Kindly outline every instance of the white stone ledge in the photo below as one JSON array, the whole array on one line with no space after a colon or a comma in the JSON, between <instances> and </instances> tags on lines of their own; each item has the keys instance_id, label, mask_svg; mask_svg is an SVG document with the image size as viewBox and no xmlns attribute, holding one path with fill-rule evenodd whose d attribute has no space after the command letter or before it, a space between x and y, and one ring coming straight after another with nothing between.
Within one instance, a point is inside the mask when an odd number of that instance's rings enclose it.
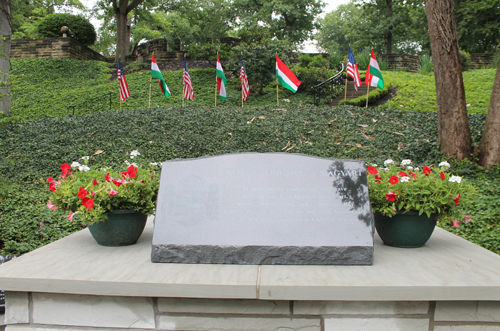
<instances>
[{"instance_id":1,"label":"white stone ledge","mask_svg":"<svg viewBox=\"0 0 500 331\"><path fill-rule=\"evenodd\" d=\"M415 249L403 249L384 246L376 234L373 266L283 266L172 264L156 264L150 262L152 232L152 225L150 220L144 233L136 245L125 247L104 247L97 245L86 229L8 262L0 266L0 287L8 291L62 293L92 295L232 299L347 301L497 301L500 297L500 256L438 228L424 247Z\"/></svg>"},{"instance_id":2,"label":"white stone ledge","mask_svg":"<svg viewBox=\"0 0 500 331\"><path fill-rule=\"evenodd\" d=\"M451 326L435 326L433 331L500 331L500 325L453 325Z\"/></svg>"},{"instance_id":3,"label":"white stone ledge","mask_svg":"<svg viewBox=\"0 0 500 331\"><path fill-rule=\"evenodd\" d=\"M325 331L402 331L400 330L409 331L429 331L429 319L399 318L388 318L384 319L378 318L330 318L325 320Z\"/></svg>"},{"instance_id":4,"label":"white stone ledge","mask_svg":"<svg viewBox=\"0 0 500 331\"><path fill-rule=\"evenodd\" d=\"M404 302L388 302L384 301L372 302L342 301L296 301L294 303L293 310L294 314L317 315L356 315L360 314L371 315L403 315L407 314L416 315L420 314L425 316L429 311L429 302L412 302L408 301Z\"/></svg>"},{"instance_id":5,"label":"white stone ledge","mask_svg":"<svg viewBox=\"0 0 500 331\"><path fill-rule=\"evenodd\" d=\"M458 321L481 322L500 322L500 301L494 302L485 301L481 302L473 301L467 302L436 302L435 321Z\"/></svg>"},{"instance_id":6,"label":"white stone ledge","mask_svg":"<svg viewBox=\"0 0 500 331\"><path fill-rule=\"evenodd\" d=\"M274 301L252 300L231 300L209 299L193 299L171 298L158 298L158 310L161 314L162 312L175 313L187 313L216 314L220 313L231 314L271 314L290 315L290 303L287 301Z\"/></svg>"}]
</instances>

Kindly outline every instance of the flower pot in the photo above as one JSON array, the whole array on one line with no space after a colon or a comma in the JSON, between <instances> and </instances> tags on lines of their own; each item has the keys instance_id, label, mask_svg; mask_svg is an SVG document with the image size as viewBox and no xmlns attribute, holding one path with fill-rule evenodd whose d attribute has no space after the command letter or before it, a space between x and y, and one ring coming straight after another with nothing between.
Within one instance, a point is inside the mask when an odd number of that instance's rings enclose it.
<instances>
[{"instance_id":1,"label":"flower pot","mask_svg":"<svg viewBox=\"0 0 500 331\"><path fill-rule=\"evenodd\" d=\"M409 211L403 214L403 211L399 211L393 218L381 215L383 214L375 214L375 227L384 244L391 246L405 248L414 248L424 246L431 236L436 225L436 219L434 214L429 218L425 213L419 216L417 211Z\"/></svg>"},{"instance_id":2,"label":"flower pot","mask_svg":"<svg viewBox=\"0 0 500 331\"><path fill-rule=\"evenodd\" d=\"M102 246L125 246L135 244L143 232L147 219L147 215L137 212L132 209L128 210L116 210L107 213L108 219L104 221L94 223L88 226L90 232L98 244Z\"/></svg>"}]
</instances>

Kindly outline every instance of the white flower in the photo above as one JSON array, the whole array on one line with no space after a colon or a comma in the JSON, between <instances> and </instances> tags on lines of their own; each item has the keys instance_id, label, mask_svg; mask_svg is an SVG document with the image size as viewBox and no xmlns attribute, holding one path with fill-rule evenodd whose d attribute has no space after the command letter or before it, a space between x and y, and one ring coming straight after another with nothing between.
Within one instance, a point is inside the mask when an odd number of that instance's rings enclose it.
<instances>
[{"instance_id":1,"label":"white flower","mask_svg":"<svg viewBox=\"0 0 500 331\"><path fill-rule=\"evenodd\" d=\"M89 156L84 156L80 158L83 160L87 159L87 160L91 157Z\"/></svg>"},{"instance_id":2,"label":"white flower","mask_svg":"<svg viewBox=\"0 0 500 331\"><path fill-rule=\"evenodd\" d=\"M441 168L444 170L448 169L449 167L450 169L450 164L448 162L444 161L440 163L439 166Z\"/></svg>"},{"instance_id":3,"label":"white flower","mask_svg":"<svg viewBox=\"0 0 500 331\"><path fill-rule=\"evenodd\" d=\"M150 162L149 164L153 166L157 166L160 164L155 162Z\"/></svg>"},{"instance_id":4,"label":"white flower","mask_svg":"<svg viewBox=\"0 0 500 331\"><path fill-rule=\"evenodd\" d=\"M402 178L401 176L401 182L407 182L411 181L411 177L407 176L403 176Z\"/></svg>"},{"instance_id":5,"label":"white flower","mask_svg":"<svg viewBox=\"0 0 500 331\"><path fill-rule=\"evenodd\" d=\"M136 156L137 156L141 155L139 151L138 150L134 150L130 152L130 158L132 159Z\"/></svg>"},{"instance_id":6,"label":"white flower","mask_svg":"<svg viewBox=\"0 0 500 331\"><path fill-rule=\"evenodd\" d=\"M138 165L135 163L130 164L132 165L137 168L138 168Z\"/></svg>"},{"instance_id":7,"label":"white flower","mask_svg":"<svg viewBox=\"0 0 500 331\"><path fill-rule=\"evenodd\" d=\"M417 167L415 168L413 169L417 171L421 170Z\"/></svg>"},{"instance_id":8,"label":"white flower","mask_svg":"<svg viewBox=\"0 0 500 331\"><path fill-rule=\"evenodd\" d=\"M85 171L85 172L90 170L91 169L87 166L85 165L81 165L78 167L79 171Z\"/></svg>"},{"instance_id":9,"label":"white flower","mask_svg":"<svg viewBox=\"0 0 500 331\"><path fill-rule=\"evenodd\" d=\"M389 160L384 161L384 166L386 166L386 167L391 164L394 164L394 161L391 159L387 159Z\"/></svg>"},{"instance_id":10,"label":"white flower","mask_svg":"<svg viewBox=\"0 0 500 331\"><path fill-rule=\"evenodd\" d=\"M460 176L453 176L453 175L449 178L449 182L455 182L460 183L462 179Z\"/></svg>"},{"instance_id":11,"label":"white flower","mask_svg":"<svg viewBox=\"0 0 500 331\"><path fill-rule=\"evenodd\" d=\"M407 159L403 160L402 159L401 166L405 166L411 164L411 160Z\"/></svg>"},{"instance_id":12,"label":"white flower","mask_svg":"<svg viewBox=\"0 0 500 331\"><path fill-rule=\"evenodd\" d=\"M130 165L130 164L127 160L123 161L128 165Z\"/></svg>"},{"instance_id":13,"label":"white flower","mask_svg":"<svg viewBox=\"0 0 500 331\"><path fill-rule=\"evenodd\" d=\"M409 170L413 170L413 167L411 166L407 166L408 171Z\"/></svg>"},{"instance_id":14,"label":"white flower","mask_svg":"<svg viewBox=\"0 0 500 331\"><path fill-rule=\"evenodd\" d=\"M77 168L81 166L82 165L78 162L74 161L73 163L72 161L71 168Z\"/></svg>"},{"instance_id":15,"label":"white flower","mask_svg":"<svg viewBox=\"0 0 500 331\"><path fill-rule=\"evenodd\" d=\"M375 167L379 167L378 166L377 164L371 164L371 166Z\"/></svg>"}]
</instances>

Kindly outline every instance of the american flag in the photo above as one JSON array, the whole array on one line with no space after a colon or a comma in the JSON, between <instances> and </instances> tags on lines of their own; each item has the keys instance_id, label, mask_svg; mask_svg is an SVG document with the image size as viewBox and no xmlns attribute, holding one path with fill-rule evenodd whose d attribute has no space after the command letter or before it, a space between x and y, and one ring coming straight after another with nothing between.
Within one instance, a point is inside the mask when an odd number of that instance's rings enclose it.
<instances>
[{"instance_id":1,"label":"american flag","mask_svg":"<svg viewBox=\"0 0 500 331\"><path fill-rule=\"evenodd\" d=\"M349 52L347 66L346 71L347 75L353 78L354 82L355 91L357 92L358 91L358 87L361 86L361 82L359 74L358 67L355 61L354 56L350 47L349 48Z\"/></svg>"},{"instance_id":2,"label":"american flag","mask_svg":"<svg viewBox=\"0 0 500 331\"><path fill-rule=\"evenodd\" d=\"M241 55L241 63L240 80L242 84L242 96L244 101L247 101L250 91L248 82L248 78L245 70L243 58L243 55Z\"/></svg>"},{"instance_id":3,"label":"american flag","mask_svg":"<svg viewBox=\"0 0 500 331\"><path fill-rule=\"evenodd\" d=\"M191 100L193 100L194 96L194 93L188 69L186 58L184 58L184 67L183 74L184 88L183 92L184 96L184 98Z\"/></svg>"},{"instance_id":4,"label":"american flag","mask_svg":"<svg viewBox=\"0 0 500 331\"><path fill-rule=\"evenodd\" d=\"M119 82L119 88L121 101L126 101L126 98L130 97L130 94L125 76L121 62L119 58L117 77L117 78Z\"/></svg>"}]
</instances>

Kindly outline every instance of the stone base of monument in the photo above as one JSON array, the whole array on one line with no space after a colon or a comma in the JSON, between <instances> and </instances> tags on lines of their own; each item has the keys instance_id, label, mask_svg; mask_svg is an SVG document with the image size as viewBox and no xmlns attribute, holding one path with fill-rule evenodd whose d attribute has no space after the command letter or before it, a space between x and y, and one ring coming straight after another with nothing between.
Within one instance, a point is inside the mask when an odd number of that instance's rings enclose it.
<instances>
[{"instance_id":1,"label":"stone base of monument","mask_svg":"<svg viewBox=\"0 0 500 331\"><path fill-rule=\"evenodd\" d=\"M344 331L348 330L471 331L500 331L500 260L499 256L438 228L425 246L417 249L403 249L386 246L375 236L373 266L247 265L174 264L150 263L152 226L150 220L144 233L136 245L125 247L103 247L96 244L86 229L0 266L0 287L6 290L6 331L104 330L231 330L246 331L271 330Z\"/></svg>"}]
</instances>

